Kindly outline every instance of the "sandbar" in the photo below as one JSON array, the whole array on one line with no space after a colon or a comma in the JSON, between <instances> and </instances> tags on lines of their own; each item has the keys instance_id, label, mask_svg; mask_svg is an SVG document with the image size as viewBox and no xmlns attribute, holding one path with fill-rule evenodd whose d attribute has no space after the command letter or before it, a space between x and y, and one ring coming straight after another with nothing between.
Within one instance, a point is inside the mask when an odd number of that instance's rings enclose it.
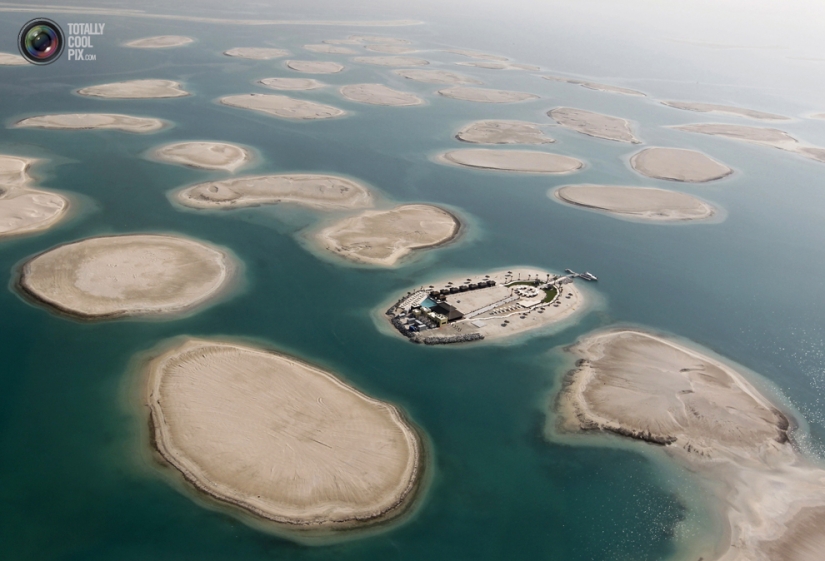
<instances>
[{"instance_id":1,"label":"sandbar","mask_svg":"<svg viewBox=\"0 0 825 561\"><path fill-rule=\"evenodd\" d=\"M288 528L305 531L356 528L388 520L405 512L418 489L423 468L422 446L417 433L397 407L370 397L345 384L333 374L299 360L261 348L232 342L189 338L148 362L145 368L145 401L150 413L151 442L162 457L201 493Z\"/></svg>"},{"instance_id":2,"label":"sandbar","mask_svg":"<svg viewBox=\"0 0 825 561\"><path fill-rule=\"evenodd\" d=\"M19 235L28 234L48 229L65 217L69 208L69 200L57 193L32 187L28 169L36 160L28 158L0 154L0 239Z\"/></svg>"},{"instance_id":3,"label":"sandbar","mask_svg":"<svg viewBox=\"0 0 825 561\"><path fill-rule=\"evenodd\" d=\"M502 90L483 88L454 87L446 89L440 90L437 92L442 96L454 99L474 102L487 103L513 103L536 99L540 99L538 95L525 92Z\"/></svg>"},{"instance_id":4,"label":"sandbar","mask_svg":"<svg viewBox=\"0 0 825 561\"><path fill-rule=\"evenodd\" d=\"M798 154L825 163L825 148L816 147L802 144L796 138L785 132L777 129L725 124L696 124L672 127L678 130L728 138L774 148Z\"/></svg>"},{"instance_id":5,"label":"sandbar","mask_svg":"<svg viewBox=\"0 0 825 561\"><path fill-rule=\"evenodd\" d=\"M654 147L642 150L631 157L630 162L633 169L641 174L652 178L685 182L706 182L722 178L733 173L733 170L724 164L702 153L691 150L671 148Z\"/></svg>"},{"instance_id":6,"label":"sandbar","mask_svg":"<svg viewBox=\"0 0 825 561\"><path fill-rule=\"evenodd\" d=\"M283 49L271 48L245 47L229 49L222 54L232 57L256 60L267 60L284 57L290 55L289 51Z\"/></svg>"},{"instance_id":7,"label":"sandbar","mask_svg":"<svg viewBox=\"0 0 825 561\"><path fill-rule=\"evenodd\" d=\"M573 172L580 169L584 166L583 162L575 158L551 153L528 150L467 149L448 151L439 157L439 161L444 161L462 166L490 170L516 172L563 174Z\"/></svg>"},{"instance_id":8,"label":"sandbar","mask_svg":"<svg viewBox=\"0 0 825 561\"><path fill-rule=\"evenodd\" d=\"M825 471L809 463L789 440L790 420L746 378L743 370L670 338L635 329L616 329L588 334L566 350L579 359L574 370L568 374L556 401L559 430L577 433L610 433L658 446L668 457L706 481L728 524L720 543L715 546L712 559L720 561L752 561L759 559L814 561L821 558L821 549L811 546L825 543L825 531L820 523L825 515Z\"/></svg>"},{"instance_id":9,"label":"sandbar","mask_svg":"<svg viewBox=\"0 0 825 561\"><path fill-rule=\"evenodd\" d=\"M414 57L396 56L371 56L367 57L356 57L351 60L358 63L382 66L395 67L424 66L430 63L426 60Z\"/></svg>"},{"instance_id":10,"label":"sandbar","mask_svg":"<svg viewBox=\"0 0 825 561\"><path fill-rule=\"evenodd\" d=\"M327 86L322 82L309 78L295 78L276 77L259 80L259 83L271 89L291 91L299 91L316 89Z\"/></svg>"},{"instance_id":11,"label":"sandbar","mask_svg":"<svg viewBox=\"0 0 825 561\"><path fill-rule=\"evenodd\" d=\"M482 82L466 75L441 70L423 69L403 69L392 71L396 74L407 79L426 83L441 84L481 84Z\"/></svg>"},{"instance_id":12,"label":"sandbar","mask_svg":"<svg viewBox=\"0 0 825 561\"><path fill-rule=\"evenodd\" d=\"M323 40L322 43L336 45L362 45L362 41L353 39L331 39L329 40Z\"/></svg>"},{"instance_id":13,"label":"sandbar","mask_svg":"<svg viewBox=\"0 0 825 561\"><path fill-rule=\"evenodd\" d=\"M169 48L181 46L194 42L194 39L184 36L167 35L165 36L157 36L142 38L125 43L124 46L134 48L145 48L149 49L162 48Z\"/></svg>"},{"instance_id":14,"label":"sandbar","mask_svg":"<svg viewBox=\"0 0 825 561\"><path fill-rule=\"evenodd\" d=\"M476 51L461 49L452 49L444 51L445 52L456 54L470 58L493 61L507 61L510 60L506 57L495 55L485 53Z\"/></svg>"},{"instance_id":15,"label":"sandbar","mask_svg":"<svg viewBox=\"0 0 825 561\"><path fill-rule=\"evenodd\" d=\"M607 214L653 222L680 222L707 219L714 215L715 210L713 206L693 196L678 192L654 188L627 186L577 184L563 186L547 193L552 198L590 210L603 211Z\"/></svg>"},{"instance_id":16,"label":"sandbar","mask_svg":"<svg viewBox=\"0 0 825 561\"><path fill-rule=\"evenodd\" d=\"M73 114L56 114L36 116L24 119L16 123L14 127L27 127L48 129L83 130L101 129L106 130L118 130L133 133L151 133L166 127L167 123L160 119L155 118L139 117L121 114L97 113L75 113Z\"/></svg>"},{"instance_id":17,"label":"sandbar","mask_svg":"<svg viewBox=\"0 0 825 561\"><path fill-rule=\"evenodd\" d=\"M31 64L21 56L13 53L0 52L0 66L22 66L29 65Z\"/></svg>"},{"instance_id":18,"label":"sandbar","mask_svg":"<svg viewBox=\"0 0 825 561\"><path fill-rule=\"evenodd\" d=\"M471 123L462 129L456 134L456 138L464 142L484 144L536 144L553 143L555 140L545 135L538 124L521 121L493 120L485 120Z\"/></svg>"},{"instance_id":19,"label":"sandbar","mask_svg":"<svg viewBox=\"0 0 825 561\"><path fill-rule=\"evenodd\" d=\"M586 135L607 140L637 144L642 143L633 135L629 120L584 110L566 107L550 110L547 114L563 127L571 129Z\"/></svg>"},{"instance_id":20,"label":"sandbar","mask_svg":"<svg viewBox=\"0 0 825 561\"><path fill-rule=\"evenodd\" d=\"M541 69L536 66L517 63L490 61L468 61L466 62L458 62L457 65L473 67L496 70L522 70L535 71Z\"/></svg>"},{"instance_id":21,"label":"sandbar","mask_svg":"<svg viewBox=\"0 0 825 561\"><path fill-rule=\"evenodd\" d=\"M414 94L393 89L381 84L354 84L341 87L339 91L346 98L358 102L376 105L400 107L401 106L411 106L420 105L424 103L423 99Z\"/></svg>"},{"instance_id":22,"label":"sandbar","mask_svg":"<svg viewBox=\"0 0 825 561\"><path fill-rule=\"evenodd\" d=\"M153 156L162 161L197 168L215 170L233 171L251 162L251 153L243 147L228 143L222 142L196 141L198 142L182 142L165 145L155 150Z\"/></svg>"},{"instance_id":23,"label":"sandbar","mask_svg":"<svg viewBox=\"0 0 825 561\"><path fill-rule=\"evenodd\" d=\"M760 120L789 120L788 117L780 115L744 108L717 104L696 102L670 101L661 101L660 103L667 106L679 109L704 113L719 113L735 115Z\"/></svg>"},{"instance_id":24,"label":"sandbar","mask_svg":"<svg viewBox=\"0 0 825 561\"><path fill-rule=\"evenodd\" d=\"M329 44L308 44L303 46L304 49L313 52L332 54L357 54L357 51L353 49Z\"/></svg>"},{"instance_id":25,"label":"sandbar","mask_svg":"<svg viewBox=\"0 0 825 561\"><path fill-rule=\"evenodd\" d=\"M225 291L234 274L236 263L224 250L207 243L172 235L137 234L89 238L55 247L30 259L23 265L17 286L30 297L54 310L81 319L107 319L128 316L160 316L188 311L207 302Z\"/></svg>"},{"instance_id":26,"label":"sandbar","mask_svg":"<svg viewBox=\"0 0 825 561\"><path fill-rule=\"evenodd\" d=\"M646 96L646 94L637 90L604 84L593 82L554 76L546 75L542 77L548 80L573 84L589 89L610 93L615 93L634 96Z\"/></svg>"},{"instance_id":27,"label":"sandbar","mask_svg":"<svg viewBox=\"0 0 825 561\"><path fill-rule=\"evenodd\" d=\"M350 35L348 39L362 43L384 44L403 45L407 45L412 43L408 40L391 37L366 35Z\"/></svg>"},{"instance_id":28,"label":"sandbar","mask_svg":"<svg viewBox=\"0 0 825 561\"><path fill-rule=\"evenodd\" d=\"M406 54L418 52L418 49L407 47L402 45L388 44L375 44L373 45L365 45L364 49L374 52L390 54Z\"/></svg>"},{"instance_id":29,"label":"sandbar","mask_svg":"<svg viewBox=\"0 0 825 561\"><path fill-rule=\"evenodd\" d=\"M301 120L310 120L334 118L345 115L346 111L338 108L306 100L302 100L280 95L258 94L253 93L230 96L220 98L220 103L225 105L258 111L281 118Z\"/></svg>"},{"instance_id":30,"label":"sandbar","mask_svg":"<svg viewBox=\"0 0 825 561\"><path fill-rule=\"evenodd\" d=\"M313 238L323 248L343 258L358 263L386 267L394 266L411 253L443 245L452 241L457 237L461 227L461 223L456 216L439 207L423 204L405 204L386 210L368 210L356 215L341 220L317 232Z\"/></svg>"},{"instance_id":31,"label":"sandbar","mask_svg":"<svg viewBox=\"0 0 825 561\"><path fill-rule=\"evenodd\" d=\"M275 175L248 176L202 183L176 191L172 198L179 203L192 208L209 209L239 208L269 204L291 203L322 210L337 210L367 208L373 206L373 196L367 187L355 181L337 176L313 174L273 174Z\"/></svg>"},{"instance_id":32,"label":"sandbar","mask_svg":"<svg viewBox=\"0 0 825 561\"><path fill-rule=\"evenodd\" d=\"M286 66L292 70L305 73L324 74L329 74L341 72L344 68L344 66L338 63L330 61L314 61L290 60L286 62Z\"/></svg>"},{"instance_id":33,"label":"sandbar","mask_svg":"<svg viewBox=\"0 0 825 561\"><path fill-rule=\"evenodd\" d=\"M190 95L188 91L183 90L180 83L170 80L147 79L143 80L136 80L96 85L76 90L79 95L116 99L138 99L161 98L176 98Z\"/></svg>"}]
</instances>

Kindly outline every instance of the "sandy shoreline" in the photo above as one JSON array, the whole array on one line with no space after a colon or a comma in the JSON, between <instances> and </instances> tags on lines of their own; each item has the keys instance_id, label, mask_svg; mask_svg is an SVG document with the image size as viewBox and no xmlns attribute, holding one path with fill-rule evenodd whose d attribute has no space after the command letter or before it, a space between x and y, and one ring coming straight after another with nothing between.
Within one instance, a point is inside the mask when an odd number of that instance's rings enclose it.
<instances>
[{"instance_id":1,"label":"sandy shoreline","mask_svg":"<svg viewBox=\"0 0 825 561\"><path fill-rule=\"evenodd\" d=\"M258 83L266 87L277 90L296 91L303 91L321 88L326 86L326 84L317 80L310 78L297 78L276 77L272 78L259 79Z\"/></svg>"},{"instance_id":2,"label":"sandy shoreline","mask_svg":"<svg viewBox=\"0 0 825 561\"><path fill-rule=\"evenodd\" d=\"M345 115L346 111L335 107L314 102L281 95L251 93L223 97L218 100L223 105L256 111L281 118L301 120L310 120L336 118Z\"/></svg>"},{"instance_id":3,"label":"sandy shoreline","mask_svg":"<svg viewBox=\"0 0 825 561\"><path fill-rule=\"evenodd\" d=\"M67 216L71 204L67 198L55 192L33 188L27 171L37 160L29 158L0 154L0 240L10 237L35 233L52 227Z\"/></svg>"},{"instance_id":4,"label":"sandy shoreline","mask_svg":"<svg viewBox=\"0 0 825 561\"><path fill-rule=\"evenodd\" d=\"M303 46L304 49L313 52L329 54L344 54L348 55L357 54L358 51L347 47L343 47L329 44L325 44L307 44Z\"/></svg>"},{"instance_id":5,"label":"sandy shoreline","mask_svg":"<svg viewBox=\"0 0 825 561\"><path fill-rule=\"evenodd\" d=\"M607 185L575 184L552 189L547 193L550 197L571 205L620 217L624 216L651 222L681 222L708 219L716 213L713 206L695 197L682 193L654 188Z\"/></svg>"},{"instance_id":6,"label":"sandy shoreline","mask_svg":"<svg viewBox=\"0 0 825 561\"><path fill-rule=\"evenodd\" d=\"M290 60L285 63L286 67L297 72L317 74L332 74L341 72L344 68L344 66L338 63L330 61L314 61Z\"/></svg>"},{"instance_id":7,"label":"sandy shoreline","mask_svg":"<svg viewBox=\"0 0 825 561\"><path fill-rule=\"evenodd\" d=\"M586 135L607 140L637 144L642 142L634 136L629 120L584 110L566 107L561 107L549 111L547 114L556 121L559 125Z\"/></svg>"},{"instance_id":8,"label":"sandy shoreline","mask_svg":"<svg viewBox=\"0 0 825 561\"><path fill-rule=\"evenodd\" d=\"M40 115L23 119L14 124L15 127L52 129L57 130L118 130L137 134L155 132L170 125L166 122L156 118L139 117L121 114L101 113L75 113L73 114L58 114Z\"/></svg>"},{"instance_id":9,"label":"sandy shoreline","mask_svg":"<svg viewBox=\"0 0 825 561\"><path fill-rule=\"evenodd\" d=\"M457 86L437 91L441 95L452 99L483 103L513 103L539 99L538 95L525 92L502 90L483 88L471 88Z\"/></svg>"},{"instance_id":10,"label":"sandy shoreline","mask_svg":"<svg viewBox=\"0 0 825 561\"><path fill-rule=\"evenodd\" d=\"M354 62L364 64L391 67L400 67L423 66L429 65L428 61L420 58L401 56L370 56L366 57L356 57L351 60Z\"/></svg>"},{"instance_id":11,"label":"sandy shoreline","mask_svg":"<svg viewBox=\"0 0 825 561\"><path fill-rule=\"evenodd\" d=\"M177 98L191 95L178 82L169 80L147 79L127 81L103 84L78 89L76 93L86 96L113 99L144 99L167 98Z\"/></svg>"},{"instance_id":12,"label":"sandy shoreline","mask_svg":"<svg viewBox=\"0 0 825 561\"><path fill-rule=\"evenodd\" d=\"M381 84L353 84L344 86L339 89L340 94L347 99L361 103L376 105L398 107L414 106L423 104L425 100L414 94L393 89Z\"/></svg>"},{"instance_id":13,"label":"sandy shoreline","mask_svg":"<svg viewBox=\"0 0 825 561\"><path fill-rule=\"evenodd\" d=\"M31 64L21 56L17 54L2 52L0 52L0 66L27 66Z\"/></svg>"},{"instance_id":14,"label":"sandy shoreline","mask_svg":"<svg viewBox=\"0 0 825 561\"><path fill-rule=\"evenodd\" d=\"M740 116L760 120L789 120L789 118L781 115L775 114L739 107L716 104L696 102L670 101L660 101L661 104L678 109L696 112L707 113L719 113Z\"/></svg>"},{"instance_id":15,"label":"sandy shoreline","mask_svg":"<svg viewBox=\"0 0 825 561\"><path fill-rule=\"evenodd\" d=\"M584 163L576 158L555 154L530 150L516 150L482 149L464 149L449 151L436 157L436 161L466 167L487 170L510 172L533 173L566 174L574 172L584 167Z\"/></svg>"},{"instance_id":16,"label":"sandy shoreline","mask_svg":"<svg viewBox=\"0 0 825 561\"><path fill-rule=\"evenodd\" d=\"M487 144L542 144L555 142L555 140L544 134L539 124L522 121L494 120L485 120L471 123L461 129L455 136L459 140L470 143Z\"/></svg>"},{"instance_id":17,"label":"sandy shoreline","mask_svg":"<svg viewBox=\"0 0 825 561\"><path fill-rule=\"evenodd\" d=\"M636 90L588 81L555 76L546 75L542 78L553 81L567 83L580 86L588 89L610 93L614 93L633 96L646 97L645 93Z\"/></svg>"},{"instance_id":18,"label":"sandy shoreline","mask_svg":"<svg viewBox=\"0 0 825 561\"><path fill-rule=\"evenodd\" d=\"M231 172L250 163L252 159L251 153L242 146L221 142L195 141L168 144L155 149L152 154L154 158L167 163L177 164L195 168L215 170L222 170Z\"/></svg>"},{"instance_id":19,"label":"sandy shoreline","mask_svg":"<svg viewBox=\"0 0 825 561\"><path fill-rule=\"evenodd\" d=\"M737 125L704 123L671 127L677 130L697 133L726 138L774 148L798 154L820 162L825 162L825 148L803 144L786 132L777 129Z\"/></svg>"},{"instance_id":20,"label":"sandy shoreline","mask_svg":"<svg viewBox=\"0 0 825 561\"><path fill-rule=\"evenodd\" d=\"M168 36L155 36L138 39L124 43L124 47L137 48L155 49L158 48L169 48L181 46L194 42L194 39L184 36L166 35Z\"/></svg>"},{"instance_id":21,"label":"sandy shoreline","mask_svg":"<svg viewBox=\"0 0 825 561\"><path fill-rule=\"evenodd\" d=\"M674 181L699 183L717 180L732 174L733 170L724 164L700 152L682 149L657 147L645 149L633 155L630 160L631 167L636 171L648 177Z\"/></svg>"},{"instance_id":22,"label":"sandy shoreline","mask_svg":"<svg viewBox=\"0 0 825 561\"><path fill-rule=\"evenodd\" d=\"M269 60L277 58L281 58L290 55L289 51L283 49L271 48L245 47L239 47L228 50L223 53L226 56L237 58L241 58L253 60Z\"/></svg>"},{"instance_id":23,"label":"sandy shoreline","mask_svg":"<svg viewBox=\"0 0 825 561\"><path fill-rule=\"evenodd\" d=\"M481 84L482 82L467 75L440 70L424 69L402 69L392 71L396 74L407 79L424 83L441 84Z\"/></svg>"}]
</instances>

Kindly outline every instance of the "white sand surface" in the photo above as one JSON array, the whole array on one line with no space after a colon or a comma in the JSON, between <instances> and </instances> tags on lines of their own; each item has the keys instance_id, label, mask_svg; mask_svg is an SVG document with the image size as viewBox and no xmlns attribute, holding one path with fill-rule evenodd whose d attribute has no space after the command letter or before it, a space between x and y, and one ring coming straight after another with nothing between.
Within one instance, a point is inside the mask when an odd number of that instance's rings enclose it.
<instances>
[{"instance_id":1,"label":"white sand surface","mask_svg":"<svg viewBox=\"0 0 825 561\"><path fill-rule=\"evenodd\" d=\"M527 150L471 149L463 149L445 152L438 160L463 166L488 170L520 172L562 174L574 172L582 168L583 162L575 158L551 153Z\"/></svg>"},{"instance_id":2,"label":"white sand surface","mask_svg":"<svg viewBox=\"0 0 825 561\"><path fill-rule=\"evenodd\" d=\"M482 82L466 75L441 70L423 69L403 69L392 71L396 74L407 79L426 83L441 84L481 84Z\"/></svg>"},{"instance_id":3,"label":"white sand surface","mask_svg":"<svg viewBox=\"0 0 825 561\"><path fill-rule=\"evenodd\" d=\"M351 60L357 63L375 65L379 66L398 67L424 66L430 63L426 60L414 57L398 56L371 56L367 57L356 57Z\"/></svg>"},{"instance_id":4,"label":"white sand surface","mask_svg":"<svg viewBox=\"0 0 825 561\"><path fill-rule=\"evenodd\" d=\"M462 223L454 215L436 206L421 204L405 204L386 210L369 210L336 222L316 233L314 239L320 247L341 257L359 263L387 267L395 266L404 258L414 251L418 252L445 244L455 239L459 232Z\"/></svg>"},{"instance_id":5,"label":"white sand surface","mask_svg":"<svg viewBox=\"0 0 825 561\"><path fill-rule=\"evenodd\" d=\"M87 96L116 99L138 99L161 98L174 98L191 95L177 82L168 80L148 79L143 79L97 85L79 89L76 93Z\"/></svg>"},{"instance_id":6,"label":"white sand surface","mask_svg":"<svg viewBox=\"0 0 825 561\"><path fill-rule=\"evenodd\" d=\"M248 176L203 183L182 189L174 193L174 200L186 206L203 209L239 208L269 204L291 203L322 210L337 210L367 208L373 206L373 196L367 187L355 181L337 176L313 174L275 174L259 176Z\"/></svg>"},{"instance_id":7,"label":"white sand surface","mask_svg":"<svg viewBox=\"0 0 825 561\"><path fill-rule=\"evenodd\" d=\"M733 173L733 170L724 164L700 152L690 150L671 148L655 147L645 149L635 154L630 160L632 168L641 174L652 178L686 182L706 182L722 178Z\"/></svg>"},{"instance_id":8,"label":"white sand surface","mask_svg":"<svg viewBox=\"0 0 825 561\"><path fill-rule=\"evenodd\" d=\"M373 45L365 45L364 49L374 52L389 54L406 54L418 52L418 49L413 48L402 45L388 44L375 44Z\"/></svg>"},{"instance_id":9,"label":"white sand surface","mask_svg":"<svg viewBox=\"0 0 825 561\"><path fill-rule=\"evenodd\" d=\"M815 114L811 115L812 118L821 119L825 119L825 113L820 113L822 114Z\"/></svg>"},{"instance_id":10,"label":"white sand surface","mask_svg":"<svg viewBox=\"0 0 825 561\"><path fill-rule=\"evenodd\" d=\"M49 129L82 130L95 129L118 130L133 133L148 133L157 131L167 126L165 121L155 118L139 117L121 114L101 113L76 113L72 114L53 114L36 116L24 119L16 123L14 127L27 127Z\"/></svg>"},{"instance_id":11,"label":"white sand surface","mask_svg":"<svg viewBox=\"0 0 825 561\"><path fill-rule=\"evenodd\" d=\"M153 156L162 161L197 168L215 170L233 171L248 164L251 160L251 153L243 147L223 142L197 141L193 142L182 142L165 145L156 149Z\"/></svg>"},{"instance_id":12,"label":"white sand surface","mask_svg":"<svg viewBox=\"0 0 825 561\"><path fill-rule=\"evenodd\" d=\"M27 158L0 154L0 240L7 237L33 233L50 228L66 216L69 206L69 200L56 193L32 187L28 170L37 160Z\"/></svg>"},{"instance_id":13,"label":"white sand surface","mask_svg":"<svg viewBox=\"0 0 825 561\"><path fill-rule=\"evenodd\" d=\"M250 47L239 47L225 51L224 55L237 58L241 58L255 60L268 60L287 56L291 53L285 49Z\"/></svg>"},{"instance_id":14,"label":"white sand surface","mask_svg":"<svg viewBox=\"0 0 825 561\"><path fill-rule=\"evenodd\" d=\"M321 88L326 86L326 84L317 80L309 78L295 78L275 77L273 78L266 78L258 81L261 84L272 89L288 91L301 91Z\"/></svg>"},{"instance_id":15,"label":"white sand surface","mask_svg":"<svg viewBox=\"0 0 825 561\"><path fill-rule=\"evenodd\" d=\"M194 39L185 36L171 35L166 35L164 36L155 36L138 39L125 43L124 46L134 48L146 48L150 49L161 48L169 48L181 46L194 42Z\"/></svg>"},{"instance_id":16,"label":"white sand surface","mask_svg":"<svg viewBox=\"0 0 825 561\"><path fill-rule=\"evenodd\" d=\"M341 72L344 68L344 66L338 63L330 61L315 61L293 60L286 61L286 66L292 70L305 73L322 74L331 74Z\"/></svg>"},{"instance_id":17,"label":"white sand surface","mask_svg":"<svg viewBox=\"0 0 825 561\"><path fill-rule=\"evenodd\" d=\"M493 61L508 61L509 59L505 57L496 55L489 54L477 51L461 49L451 49L444 51L449 53L461 55L470 58Z\"/></svg>"},{"instance_id":18,"label":"white sand surface","mask_svg":"<svg viewBox=\"0 0 825 561\"><path fill-rule=\"evenodd\" d=\"M639 144L640 140L634 136L630 123L625 119L580 109L565 107L550 110L547 114L563 127L568 128L589 136L615 141Z\"/></svg>"},{"instance_id":19,"label":"white sand surface","mask_svg":"<svg viewBox=\"0 0 825 561\"><path fill-rule=\"evenodd\" d=\"M153 444L162 457L203 493L268 520L301 530L355 528L391 518L403 513L418 489L423 459L419 437L395 406L369 397L346 384L331 373L291 357L239 343L189 338L152 360L146 366L146 404L150 412Z\"/></svg>"},{"instance_id":20,"label":"white sand surface","mask_svg":"<svg viewBox=\"0 0 825 561\"><path fill-rule=\"evenodd\" d=\"M414 94L393 89L381 84L354 84L341 87L339 91L346 98L358 102L376 105L400 107L420 105L424 103L423 99Z\"/></svg>"},{"instance_id":21,"label":"white sand surface","mask_svg":"<svg viewBox=\"0 0 825 561\"><path fill-rule=\"evenodd\" d=\"M456 134L456 138L469 143L490 144L541 144L556 142L551 138L545 135L538 124L521 121L493 120L485 120L471 123L463 128Z\"/></svg>"},{"instance_id":22,"label":"white sand surface","mask_svg":"<svg viewBox=\"0 0 825 561\"><path fill-rule=\"evenodd\" d=\"M713 206L693 196L678 192L654 188L627 186L576 184L553 189L547 194L551 197L573 205L592 210L603 211L608 214L629 217L654 222L678 222L707 219L715 213Z\"/></svg>"},{"instance_id":23,"label":"white sand surface","mask_svg":"<svg viewBox=\"0 0 825 561\"><path fill-rule=\"evenodd\" d=\"M88 238L80 241L58 246L32 258L23 265L18 285L27 294L43 304L71 316L88 319L105 319L124 316L161 315L180 313L201 305L221 294L226 288L235 271L235 261L224 251L207 243L177 236L140 234Z\"/></svg>"},{"instance_id":24,"label":"white sand surface","mask_svg":"<svg viewBox=\"0 0 825 561\"><path fill-rule=\"evenodd\" d=\"M0 66L22 66L29 65L31 64L21 56L17 54L10 53L4 52L0 52Z\"/></svg>"},{"instance_id":25,"label":"white sand surface","mask_svg":"<svg viewBox=\"0 0 825 561\"><path fill-rule=\"evenodd\" d=\"M385 44L398 45L407 45L412 43L407 40L398 38L382 36L366 35L350 35L348 39L356 41L360 43Z\"/></svg>"},{"instance_id":26,"label":"white sand surface","mask_svg":"<svg viewBox=\"0 0 825 561\"><path fill-rule=\"evenodd\" d=\"M461 87L459 86L437 91L442 96L454 99L468 101L486 103L512 103L538 99L538 95L525 92L502 90L483 88L477 88Z\"/></svg>"},{"instance_id":27,"label":"white sand surface","mask_svg":"<svg viewBox=\"0 0 825 561\"><path fill-rule=\"evenodd\" d=\"M785 132L777 129L725 124L695 124L672 127L678 130L722 137L779 149L798 154L825 163L825 149L800 143L797 139Z\"/></svg>"},{"instance_id":28,"label":"white sand surface","mask_svg":"<svg viewBox=\"0 0 825 561\"><path fill-rule=\"evenodd\" d=\"M610 93L615 93L634 96L646 96L646 94L636 90L610 85L587 81L556 76L545 75L543 78L553 81L568 83L581 86L588 89Z\"/></svg>"},{"instance_id":29,"label":"white sand surface","mask_svg":"<svg viewBox=\"0 0 825 561\"><path fill-rule=\"evenodd\" d=\"M679 109L704 113L718 113L735 115L760 120L789 120L788 117L780 115L749 109L739 107L709 103L674 101L660 101L664 105Z\"/></svg>"},{"instance_id":30,"label":"white sand surface","mask_svg":"<svg viewBox=\"0 0 825 561\"><path fill-rule=\"evenodd\" d=\"M336 45L362 45L362 41L353 39L332 39L330 40L323 40L322 43Z\"/></svg>"},{"instance_id":31,"label":"white sand surface","mask_svg":"<svg viewBox=\"0 0 825 561\"><path fill-rule=\"evenodd\" d=\"M345 115L346 111L338 108L306 100L302 100L280 95L258 94L253 93L229 96L220 98L220 103L230 106L257 111L282 118L301 120L309 120L335 118Z\"/></svg>"},{"instance_id":32,"label":"white sand surface","mask_svg":"<svg viewBox=\"0 0 825 561\"><path fill-rule=\"evenodd\" d=\"M517 63L490 61L468 61L464 62L458 62L457 65L481 68L495 70L521 70L536 71L540 69L540 68L536 66Z\"/></svg>"},{"instance_id":33,"label":"white sand surface","mask_svg":"<svg viewBox=\"0 0 825 561\"><path fill-rule=\"evenodd\" d=\"M313 52L331 54L344 54L346 55L357 54L358 51L350 48L328 44L307 44L302 47L306 50Z\"/></svg>"}]
</instances>

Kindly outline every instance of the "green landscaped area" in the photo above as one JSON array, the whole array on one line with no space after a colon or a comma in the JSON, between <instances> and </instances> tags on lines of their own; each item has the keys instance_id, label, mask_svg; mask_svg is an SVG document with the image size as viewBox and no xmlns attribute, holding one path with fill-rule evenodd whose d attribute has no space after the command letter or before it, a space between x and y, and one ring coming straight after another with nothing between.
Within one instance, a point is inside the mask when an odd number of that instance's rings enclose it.
<instances>
[{"instance_id":1,"label":"green landscaped area","mask_svg":"<svg viewBox=\"0 0 825 561\"><path fill-rule=\"evenodd\" d=\"M543 289L545 293L545 297L542 301L542 303L548 303L552 301L557 295L559 291L555 288L551 288L549 289ZM518 281L507 284L508 287L518 285L522 285L535 286L535 281Z\"/></svg>"}]
</instances>

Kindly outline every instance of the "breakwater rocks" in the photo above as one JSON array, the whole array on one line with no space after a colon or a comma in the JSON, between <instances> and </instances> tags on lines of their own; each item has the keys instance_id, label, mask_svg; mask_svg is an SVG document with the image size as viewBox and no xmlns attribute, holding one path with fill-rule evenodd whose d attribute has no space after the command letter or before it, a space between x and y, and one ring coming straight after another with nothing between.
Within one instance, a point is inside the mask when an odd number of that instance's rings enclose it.
<instances>
[{"instance_id":1,"label":"breakwater rocks","mask_svg":"<svg viewBox=\"0 0 825 561\"><path fill-rule=\"evenodd\" d=\"M444 336L424 336L419 332L411 332L404 326L398 317L393 317L391 320L392 325L403 335L415 343L422 343L428 345L434 345L458 343L474 341L484 339L484 335L480 333L471 333L458 335ZM394 307L386 313L390 314Z\"/></svg>"}]
</instances>

